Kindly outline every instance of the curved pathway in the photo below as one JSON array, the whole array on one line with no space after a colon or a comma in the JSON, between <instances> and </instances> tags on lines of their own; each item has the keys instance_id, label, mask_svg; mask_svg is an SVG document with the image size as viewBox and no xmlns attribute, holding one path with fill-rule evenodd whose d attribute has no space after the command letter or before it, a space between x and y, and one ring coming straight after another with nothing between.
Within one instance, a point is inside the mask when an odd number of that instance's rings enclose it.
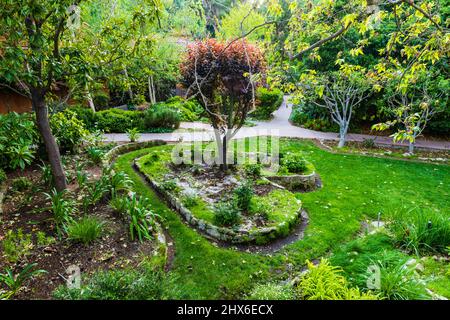
<instances>
[{"instance_id":1,"label":"curved pathway","mask_svg":"<svg viewBox=\"0 0 450 320\"><path fill-rule=\"evenodd\" d=\"M242 127L234 138L235 139L257 136L271 135L272 136L324 140L338 140L338 133L316 131L294 126L288 121L292 110L292 104L287 103L287 96L278 110L274 113L274 117L269 121L258 121L254 127ZM182 122L179 130L172 133L145 133L141 135L140 141L146 141L160 139L168 142L189 141L203 141L214 140L214 136L212 131L212 127L208 124L197 122ZM347 141L362 141L369 138L374 139L376 144L384 145L407 146L407 143L394 143L390 137L351 133L347 135ZM450 150L450 141L427 140L419 138L416 142L416 147L437 150ZM106 142L122 142L129 141L127 134L105 134Z\"/></svg>"}]
</instances>

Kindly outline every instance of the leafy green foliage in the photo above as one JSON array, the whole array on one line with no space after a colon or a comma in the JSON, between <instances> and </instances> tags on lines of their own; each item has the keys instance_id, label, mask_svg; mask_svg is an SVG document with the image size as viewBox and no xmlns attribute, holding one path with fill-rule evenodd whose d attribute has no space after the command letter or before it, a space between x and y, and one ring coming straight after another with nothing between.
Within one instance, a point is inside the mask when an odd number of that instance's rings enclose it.
<instances>
[{"instance_id":1,"label":"leafy green foliage","mask_svg":"<svg viewBox=\"0 0 450 320\"><path fill-rule=\"evenodd\" d=\"M180 120L189 122L192 121L198 121L201 117L204 111L200 104L194 99L186 100L179 96L175 96L163 102L159 103L152 108L159 108L156 106L164 106L178 111L180 115Z\"/></svg>"},{"instance_id":2,"label":"leafy green foliage","mask_svg":"<svg viewBox=\"0 0 450 320\"><path fill-rule=\"evenodd\" d=\"M4 170L0 168L0 184L1 184L7 180L7 178L6 174Z\"/></svg>"},{"instance_id":3,"label":"leafy green foliage","mask_svg":"<svg viewBox=\"0 0 450 320\"><path fill-rule=\"evenodd\" d=\"M239 211L234 202L222 202L215 205L214 210L214 220L217 225L224 226L232 226L238 224L241 220L241 215Z\"/></svg>"},{"instance_id":4,"label":"leafy green foliage","mask_svg":"<svg viewBox=\"0 0 450 320\"><path fill-rule=\"evenodd\" d=\"M243 211L247 211L248 210L250 206L251 200L254 194L254 190L252 185L251 182L247 181L247 182L243 183L234 189L234 193L236 204L239 209Z\"/></svg>"},{"instance_id":5,"label":"leafy green foliage","mask_svg":"<svg viewBox=\"0 0 450 320\"><path fill-rule=\"evenodd\" d=\"M180 115L178 111L168 107L164 105L156 105L146 111L145 110L144 121L144 125L145 129L159 128L172 129L177 129L180 124Z\"/></svg>"},{"instance_id":6,"label":"leafy green foliage","mask_svg":"<svg viewBox=\"0 0 450 320\"><path fill-rule=\"evenodd\" d=\"M102 149L98 147L93 146L89 146L86 150L88 156L91 161L95 164L100 164L102 161L105 154L105 151Z\"/></svg>"},{"instance_id":7,"label":"leafy green foliage","mask_svg":"<svg viewBox=\"0 0 450 320\"><path fill-rule=\"evenodd\" d=\"M38 140L37 130L31 115L27 114L22 115L12 112L5 115L0 115L0 168L11 169L21 168L22 170L34 160L35 156L35 150Z\"/></svg>"},{"instance_id":8,"label":"leafy green foliage","mask_svg":"<svg viewBox=\"0 0 450 320\"><path fill-rule=\"evenodd\" d=\"M16 232L9 230L2 241L3 252L7 260L14 263L20 261L25 258L29 255L34 246L32 241L31 234L24 234L22 229L20 227Z\"/></svg>"},{"instance_id":9,"label":"leafy green foliage","mask_svg":"<svg viewBox=\"0 0 450 320\"><path fill-rule=\"evenodd\" d=\"M27 190L31 188L33 184L27 177L21 177L13 179L13 180L11 184L13 192L14 191L22 192Z\"/></svg>"},{"instance_id":10,"label":"leafy green foliage","mask_svg":"<svg viewBox=\"0 0 450 320\"><path fill-rule=\"evenodd\" d=\"M255 179L261 177L261 171L262 167L261 164L245 164L244 167L244 171L246 176Z\"/></svg>"},{"instance_id":11,"label":"leafy green foliage","mask_svg":"<svg viewBox=\"0 0 450 320\"><path fill-rule=\"evenodd\" d=\"M70 222L67 227L67 232L69 239L75 242L80 242L86 245L92 242L101 237L104 230L104 224L105 223L94 217L86 216L78 220Z\"/></svg>"},{"instance_id":12,"label":"leafy green foliage","mask_svg":"<svg viewBox=\"0 0 450 320\"><path fill-rule=\"evenodd\" d=\"M96 124L96 128L103 131L107 133L123 133L134 128L143 128L142 113L138 111L128 111L114 108L101 111L95 113Z\"/></svg>"},{"instance_id":13,"label":"leafy green foliage","mask_svg":"<svg viewBox=\"0 0 450 320\"><path fill-rule=\"evenodd\" d=\"M23 286L26 281L32 278L41 274L46 273L46 270L32 270L37 266L37 263L27 264L16 276L11 269L6 269L6 272L4 274L0 274L0 284L4 284L8 289L7 291L0 290L0 300L7 300L13 297L17 293L18 293Z\"/></svg>"},{"instance_id":14,"label":"leafy green foliage","mask_svg":"<svg viewBox=\"0 0 450 320\"><path fill-rule=\"evenodd\" d=\"M299 295L302 299L311 300L377 300L378 296L371 293L361 293L358 288L349 287L346 278L342 274L342 269L331 265L326 259L322 259L318 265L315 265L309 261L307 262L308 270L300 279L297 289Z\"/></svg>"},{"instance_id":15,"label":"leafy green foliage","mask_svg":"<svg viewBox=\"0 0 450 320\"><path fill-rule=\"evenodd\" d=\"M130 222L129 227L129 231L131 239L133 240L136 238L141 242L145 239L152 239L151 231L151 227L157 215L150 209L150 204L148 198L138 198L135 193L130 197L126 196L122 197L117 197L111 204L114 208L124 215Z\"/></svg>"},{"instance_id":16,"label":"leafy green foliage","mask_svg":"<svg viewBox=\"0 0 450 320\"><path fill-rule=\"evenodd\" d=\"M66 111L56 113L50 117L50 124L52 131L56 138L60 148L63 151L68 151L73 152L80 146L88 132L85 125L82 121L78 119L76 113L69 109L64 110Z\"/></svg>"},{"instance_id":17,"label":"leafy green foliage","mask_svg":"<svg viewBox=\"0 0 450 320\"><path fill-rule=\"evenodd\" d=\"M75 210L75 202L71 199L66 198L67 191L58 192L54 189L49 193L45 193L46 197L51 203L51 209L58 233L61 236L64 231L65 231L67 223L72 222L72 215Z\"/></svg>"},{"instance_id":18,"label":"leafy green foliage","mask_svg":"<svg viewBox=\"0 0 450 320\"><path fill-rule=\"evenodd\" d=\"M257 119L266 120L270 119L273 113L279 108L283 101L283 94L281 90L277 89L270 90L264 87L259 87L256 91L257 105L256 109L251 113L251 116Z\"/></svg>"},{"instance_id":19,"label":"leafy green foliage","mask_svg":"<svg viewBox=\"0 0 450 320\"><path fill-rule=\"evenodd\" d=\"M286 167L289 173L293 173L300 174L306 171L307 169L307 163L305 159L304 159L302 155L295 153L286 153L281 160L281 164L285 167Z\"/></svg>"},{"instance_id":20,"label":"leafy green foliage","mask_svg":"<svg viewBox=\"0 0 450 320\"><path fill-rule=\"evenodd\" d=\"M65 286L59 287L55 294L56 298L61 299L84 300L155 300L164 299L169 296L173 297L172 284L171 278L161 271L146 268L145 270L140 270L130 269L110 271L103 271L95 274L79 289L69 289Z\"/></svg>"},{"instance_id":21,"label":"leafy green foliage","mask_svg":"<svg viewBox=\"0 0 450 320\"><path fill-rule=\"evenodd\" d=\"M407 209L401 208L389 214L390 222L388 227L394 234L395 241L403 248L418 255L430 252L434 252L445 253L446 247L450 242L450 220L444 215L438 212L427 210L423 210L416 208Z\"/></svg>"},{"instance_id":22,"label":"leafy green foliage","mask_svg":"<svg viewBox=\"0 0 450 320\"><path fill-rule=\"evenodd\" d=\"M404 260L399 262L390 263L386 261L373 261L374 265L378 265L380 268L380 289L376 290L384 297L389 300L415 300L428 298L428 296L423 285L415 277L414 272L414 268L409 266L404 266Z\"/></svg>"},{"instance_id":23,"label":"leafy green foliage","mask_svg":"<svg viewBox=\"0 0 450 320\"><path fill-rule=\"evenodd\" d=\"M137 128L133 128L128 130L127 131L127 135L130 142L134 142L138 141L141 135L139 129Z\"/></svg>"}]
</instances>

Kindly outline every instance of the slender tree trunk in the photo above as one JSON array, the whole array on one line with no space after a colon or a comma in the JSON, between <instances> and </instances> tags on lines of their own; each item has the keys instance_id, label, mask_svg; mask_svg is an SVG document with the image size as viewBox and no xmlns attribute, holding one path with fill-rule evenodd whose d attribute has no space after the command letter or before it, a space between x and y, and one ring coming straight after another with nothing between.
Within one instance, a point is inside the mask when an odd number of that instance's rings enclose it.
<instances>
[{"instance_id":1,"label":"slender tree trunk","mask_svg":"<svg viewBox=\"0 0 450 320\"><path fill-rule=\"evenodd\" d=\"M341 148L345 146L347 130L346 125L340 125L340 130L339 139L338 148Z\"/></svg>"},{"instance_id":2,"label":"slender tree trunk","mask_svg":"<svg viewBox=\"0 0 450 320\"><path fill-rule=\"evenodd\" d=\"M48 109L45 100L45 95L44 90L35 88L31 90L32 102L36 115L36 120L39 131L44 142L55 184L56 190L58 191L62 191L66 189L67 185L65 173L62 165L60 153L58 145L51 131L48 114Z\"/></svg>"},{"instance_id":3,"label":"slender tree trunk","mask_svg":"<svg viewBox=\"0 0 450 320\"><path fill-rule=\"evenodd\" d=\"M86 85L86 96L88 104L91 109L95 114L96 111L94 101L93 102L92 96L89 90L88 85Z\"/></svg>"},{"instance_id":4,"label":"slender tree trunk","mask_svg":"<svg viewBox=\"0 0 450 320\"><path fill-rule=\"evenodd\" d=\"M156 98L155 89L154 85L153 76L149 76L148 79L148 84L149 94L150 104L152 105L156 103Z\"/></svg>"},{"instance_id":5,"label":"slender tree trunk","mask_svg":"<svg viewBox=\"0 0 450 320\"><path fill-rule=\"evenodd\" d=\"M131 100L135 99L134 98L134 95L132 90L131 85L129 82L129 76L127 70L127 68L125 68L124 71L126 78L128 82L128 92Z\"/></svg>"},{"instance_id":6,"label":"slender tree trunk","mask_svg":"<svg viewBox=\"0 0 450 320\"><path fill-rule=\"evenodd\" d=\"M409 143L408 150L410 154L413 154L414 152L415 143L410 141Z\"/></svg>"},{"instance_id":7,"label":"slender tree trunk","mask_svg":"<svg viewBox=\"0 0 450 320\"><path fill-rule=\"evenodd\" d=\"M222 162L221 167L223 171L226 171L228 169L227 158L227 150L228 138L226 134L222 139Z\"/></svg>"}]
</instances>

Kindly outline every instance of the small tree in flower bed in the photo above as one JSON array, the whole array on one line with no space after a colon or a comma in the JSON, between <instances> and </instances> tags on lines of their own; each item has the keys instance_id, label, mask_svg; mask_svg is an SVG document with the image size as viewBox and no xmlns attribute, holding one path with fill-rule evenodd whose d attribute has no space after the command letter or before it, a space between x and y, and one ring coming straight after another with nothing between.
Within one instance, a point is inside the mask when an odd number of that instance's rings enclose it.
<instances>
[{"instance_id":1,"label":"small tree in flower bed","mask_svg":"<svg viewBox=\"0 0 450 320\"><path fill-rule=\"evenodd\" d=\"M257 47L244 40L238 40L226 43L220 42L214 39L208 39L194 43L188 47L187 56L181 67L184 85L187 87L187 96L196 96L204 109L214 129L219 153L219 162L223 169L227 169L227 144L243 125L249 112L254 106L256 88L260 83L261 76L265 71L265 65L262 53Z\"/></svg>"}]
</instances>

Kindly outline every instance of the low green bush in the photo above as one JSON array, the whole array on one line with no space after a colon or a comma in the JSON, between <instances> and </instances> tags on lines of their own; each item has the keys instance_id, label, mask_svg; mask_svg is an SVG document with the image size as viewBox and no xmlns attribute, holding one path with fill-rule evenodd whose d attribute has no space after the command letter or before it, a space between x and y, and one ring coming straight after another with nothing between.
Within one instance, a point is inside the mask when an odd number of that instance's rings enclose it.
<instances>
[{"instance_id":1,"label":"low green bush","mask_svg":"<svg viewBox=\"0 0 450 320\"><path fill-rule=\"evenodd\" d=\"M27 190L30 189L33 184L27 177L14 178L11 184L12 190L15 191L22 192Z\"/></svg>"},{"instance_id":2,"label":"low green bush","mask_svg":"<svg viewBox=\"0 0 450 320\"><path fill-rule=\"evenodd\" d=\"M159 104L160 105L155 105L145 111L144 118L144 127L146 130L154 128L176 129L179 128L180 122L180 113L172 108L168 108L167 106Z\"/></svg>"},{"instance_id":3,"label":"low green bush","mask_svg":"<svg viewBox=\"0 0 450 320\"><path fill-rule=\"evenodd\" d=\"M138 128L134 128L127 130L127 135L130 141L130 142L134 142L138 141L141 136L140 132Z\"/></svg>"},{"instance_id":4,"label":"low green bush","mask_svg":"<svg viewBox=\"0 0 450 320\"><path fill-rule=\"evenodd\" d=\"M131 111L113 108L97 112L95 115L96 121L97 129L101 130L107 133L124 133L128 130L135 128L143 129L143 116L142 112L138 111Z\"/></svg>"},{"instance_id":5,"label":"low green bush","mask_svg":"<svg viewBox=\"0 0 450 320\"><path fill-rule=\"evenodd\" d=\"M28 256L33 248L33 244L30 233L24 234L22 229L19 228L16 232L9 230L6 234L2 240L2 244L3 252L7 260L13 263L20 261Z\"/></svg>"},{"instance_id":6,"label":"low green bush","mask_svg":"<svg viewBox=\"0 0 450 320\"><path fill-rule=\"evenodd\" d=\"M289 173L293 173L298 174L304 173L307 169L307 163L305 159L299 154L293 153L286 153L281 160L281 164L287 169Z\"/></svg>"},{"instance_id":7,"label":"low green bush","mask_svg":"<svg viewBox=\"0 0 450 320\"><path fill-rule=\"evenodd\" d=\"M170 108L176 109L179 112L181 121L191 122L192 121L199 121L204 111L200 104L195 100L189 99L191 100L186 100L179 96L175 96L171 98L160 104L162 104Z\"/></svg>"},{"instance_id":8,"label":"low green bush","mask_svg":"<svg viewBox=\"0 0 450 320\"><path fill-rule=\"evenodd\" d=\"M84 138L88 135L88 131L85 125L81 120L77 118L77 114L73 111L69 109L67 109L62 112L58 112L50 117L50 126L55 137L62 152L74 152L82 143Z\"/></svg>"},{"instance_id":9,"label":"low green bush","mask_svg":"<svg viewBox=\"0 0 450 320\"><path fill-rule=\"evenodd\" d=\"M241 215L239 211L234 202L222 202L215 205L214 210L214 220L217 225L222 226L233 226L237 224L241 221Z\"/></svg>"},{"instance_id":10,"label":"low green bush","mask_svg":"<svg viewBox=\"0 0 450 320\"><path fill-rule=\"evenodd\" d=\"M244 167L244 172L247 177L250 177L254 179L261 177L261 172L262 168L261 164L245 164Z\"/></svg>"},{"instance_id":11,"label":"low green bush","mask_svg":"<svg viewBox=\"0 0 450 320\"><path fill-rule=\"evenodd\" d=\"M247 211L248 210L250 206L251 200L254 194L254 190L250 182L245 182L240 185L234 189L234 193L236 204L239 209L243 211Z\"/></svg>"},{"instance_id":12,"label":"low green bush","mask_svg":"<svg viewBox=\"0 0 450 320\"><path fill-rule=\"evenodd\" d=\"M89 131L94 131L96 127L96 113L94 113L92 109L80 106L76 106L74 107L70 107L70 110L74 112L79 120L83 121L86 127Z\"/></svg>"},{"instance_id":13,"label":"low green bush","mask_svg":"<svg viewBox=\"0 0 450 320\"><path fill-rule=\"evenodd\" d=\"M254 110L251 114L253 118L264 120L270 119L271 115L275 111L279 108L283 101L283 93L279 89L275 89L271 90L264 87L259 87L256 92L257 104L256 110Z\"/></svg>"},{"instance_id":14,"label":"low green bush","mask_svg":"<svg viewBox=\"0 0 450 320\"><path fill-rule=\"evenodd\" d=\"M92 242L101 237L104 227L104 223L97 218L93 217L86 216L78 220L70 222L67 227L67 232L69 239L75 242L80 242L84 244L88 244Z\"/></svg>"},{"instance_id":15,"label":"low green bush","mask_svg":"<svg viewBox=\"0 0 450 320\"><path fill-rule=\"evenodd\" d=\"M66 231L66 225L72 221L72 215L75 211L75 201L74 201L66 196L66 191L59 192L54 189L49 193L45 193L46 198L51 202L51 211L53 215L53 219L55 222L57 231L60 236Z\"/></svg>"},{"instance_id":16,"label":"low green bush","mask_svg":"<svg viewBox=\"0 0 450 320\"><path fill-rule=\"evenodd\" d=\"M14 169L19 168L23 169L35 159L36 148L39 142L39 137L37 129L34 122L34 115L30 114L18 114L13 112L5 115L0 115L0 168L9 169Z\"/></svg>"},{"instance_id":17,"label":"low green bush","mask_svg":"<svg viewBox=\"0 0 450 320\"><path fill-rule=\"evenodd\" d=\"M301 277L297 287L297 293L301 299L310 300L377 300L379 297L370 292L362 292L356 287L350 287L346 279L342 274L343 272L341 268L331 265L328 260L322 259L318 265L315 265L308 261L307 263L308 271Z\"/></svg>"}]
</instances>

